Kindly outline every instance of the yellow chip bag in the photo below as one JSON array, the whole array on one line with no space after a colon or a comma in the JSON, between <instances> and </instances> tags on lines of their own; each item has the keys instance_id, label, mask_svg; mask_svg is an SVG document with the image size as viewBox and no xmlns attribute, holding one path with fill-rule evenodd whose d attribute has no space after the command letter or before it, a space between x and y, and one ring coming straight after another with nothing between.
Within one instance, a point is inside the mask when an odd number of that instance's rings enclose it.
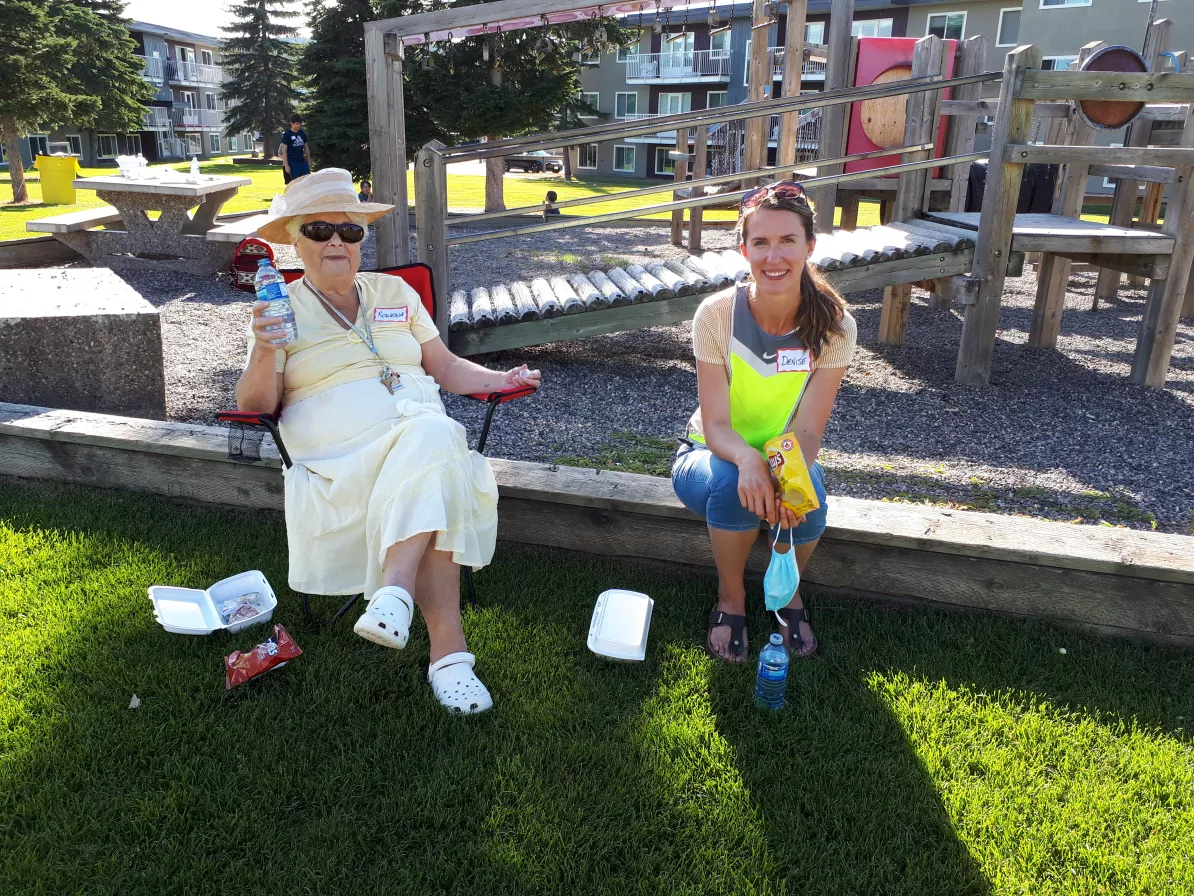
<instances>
[{"instance_id":1,"label":"yellow chip bag","mask_svg":"<svg viewBox=\"0 0 1194 896\"><path fill-rule=\"evenodd\" d=\"M771 472L781 496L781 503L799 517L821 506L795 434L790 432L768 440L764 446Z\"/></svg>"}]
</instances>

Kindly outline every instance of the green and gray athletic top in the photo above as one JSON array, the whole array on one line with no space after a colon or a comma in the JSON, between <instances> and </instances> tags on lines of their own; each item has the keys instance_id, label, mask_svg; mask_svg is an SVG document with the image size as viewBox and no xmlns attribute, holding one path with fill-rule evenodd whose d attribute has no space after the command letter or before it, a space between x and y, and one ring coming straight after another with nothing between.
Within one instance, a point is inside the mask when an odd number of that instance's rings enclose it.
<instances>
[{"instance_id":1,"label":"green and gray athletic top","mask_svg":"<svg viewBox=\"0 0 1194 896\"><path fill-rule=\"evenodd\" d=\"M848 311L843 318L844 333L831 335L820 357L814 361L801 339L794 332L783 336L771 336L759 326L750 312L747 287L743 285L709 297L698 307L693 324L694 355L698 361L724 365L729 380L731 424L748 444L760 451L767 440L783 433L813 370L820 368L847 367L852 359L856 342L856 323ZM700 442L704 440L699 406L688 423L688 438Z\"/></svg>"}]
</instances>

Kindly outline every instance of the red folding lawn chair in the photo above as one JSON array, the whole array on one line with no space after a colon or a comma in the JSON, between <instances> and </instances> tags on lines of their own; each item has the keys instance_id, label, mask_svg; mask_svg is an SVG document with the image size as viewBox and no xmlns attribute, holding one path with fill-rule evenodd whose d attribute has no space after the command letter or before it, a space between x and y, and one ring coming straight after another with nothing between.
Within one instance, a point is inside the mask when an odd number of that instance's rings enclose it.
<instances>
[{"instance_id":1,"label":"red folding lawn chair","mask_svg":"<svg viewBox=\"0 0 1194 896\"><path fill-rule=\"evenodd\" d=\"M230 424L229 443L229 457L238 460L254 461L260 459L255 447L261 439L246 439L245 431L269 432L273 438L285 467L293 466L278 428L280 410L272 414L235 411L224 411L217 414L217 420ZM434 320L437 308L431 268L426 264L416 263L383 269L378 272L400 277L418 293L424 307ZM476 447L477 452L483 455L494 414L499 405L527 396L536 391L534 386L516 386L500 392L471 394L465 397L486 403L488 407ZM329 628L350 609L362 595L354 595L338 609L328 623ZM469 601L475 603L476 597L471 568L465 566L464 571ZM300 279L304 272L300 269L280 270L287 283ZM303 593L302 600L304 617L309 621L311 617L308 594Z\"/></svg>"}]
</instances>

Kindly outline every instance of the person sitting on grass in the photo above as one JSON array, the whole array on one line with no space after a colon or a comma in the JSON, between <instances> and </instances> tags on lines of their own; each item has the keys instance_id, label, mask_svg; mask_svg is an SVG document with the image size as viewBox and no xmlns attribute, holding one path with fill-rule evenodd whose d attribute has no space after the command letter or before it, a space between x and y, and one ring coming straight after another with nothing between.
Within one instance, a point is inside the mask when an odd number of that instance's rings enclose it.
<instances>
[{"instance_id":1,"label":"person sitting on grass","mask_svg":"<svg viewBox=\"0 0 1194 896\"><path fill-rule=\"evenodd\" d=\"M263 240L294 243L306 274L287 288L299 335L294 342L274 343L280 318L267 316L268 303L254 304L247 362L235 390L239 410L274 413L281 406L280 429L294 464L285 472L285 513L289 551L289 585L296 591L327 595L366 594L371 599L353 629L360 637L397 650L406 645L416 603L422 612L430 638L429 682L438 701L456 713L478 713L492 706L492 696L473 671L475 656L467 651L460 613L460 565L481 568L492 560L496 537L498 493L487 459L468 449L465 428L445 414L440 388L459 394L498 392L515 385L539 385L540 374L523 366L497 373L450 353L416 292L398 276L359 272L366 225L392 210L394 206L358 201L350 172L329 167L293 181L285 191L283 212L258 229Z\"/></svg>"},{"instance_id":2,"label":"person sitting on grass","mask_svg":"<svg viewBox=\"0 0 1194 896\"><path fill-rule=\"evenodd\" d=\"M561 215L560 210L553 205L559 200L555 190L550 190L546 193L543 212L543 217L545 221L551 216L557 216Z\"/></svg>"},{"instance_id":3,"label":"person sitting on grass","mask_svg":"<svg viewBox=\"0 0 1194 896\"><path fill-rule=\"evenodd\" d=\"M780 553L795 549L797 566L803 570L827 523L822 467L816 462L827 423L856 342L856 325L843 300L807 262L815 244L814 214L799 184L788 181L761 187L742 199L738 227L739 248L749 264L752 280L712 296L700 304L692 324L699 402L672 468L673 489L685 506L707 520L718 577L718 599L709 616L705 650L715 658L737 663L747 660L744 571L749 553L758 538L761 519L771 526L770 538ZM762 449L766 440L794 430L821 506L799 519L780 503L776 485ZM812 654L817 646L798 588L778 612L786 645L798 658Z\"/></svg>"}]
</instances>

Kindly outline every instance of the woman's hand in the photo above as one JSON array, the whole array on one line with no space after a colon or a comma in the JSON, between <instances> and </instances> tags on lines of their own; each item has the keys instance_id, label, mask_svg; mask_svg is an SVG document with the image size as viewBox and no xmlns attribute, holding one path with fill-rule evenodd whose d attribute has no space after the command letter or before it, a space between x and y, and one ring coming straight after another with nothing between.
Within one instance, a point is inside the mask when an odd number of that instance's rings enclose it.
<instances>
[{"instance_id":1,"label":"woman's hand","mask_svg":"<svg viewBox=\"0 0 1194 896\"><path fill-rule=\"evenodd\" d=\"M805 515L801 515L797 516L790 508L780 503L781 495L777 491L776 500L779 527L783 529L789 529L794 528L802 523L805 519Z\"/></svg>"},{"instance_id":2,"label":"woman's hand","mask_svg":"<svg viewBox=\"0 0 1194 896\"><path fill-rule=\"evenodd\" d=\"M270 340L285 338L281 330L265 331L269 327L277 326L283 324L283 319L276 317L263 317L264 312L268 309L270 303L261 301L254 304L251 309L252 315L252 321L251 325L258 349L274 352L282 346Z\"/></svg>"},{"instance_id":3,"label":"woman's hand","mask_svg":"<svg viewBox=\"0 0 1194 896\"><path fill-rule=\"evenodd\" d=\"M777 509L779 506L775 486L768 464L757 451L749 449L737 463L739 473L738 478L738 496L743 506L761 519L765 519L771 525L775 525L778 519Z\"/></svg>"},{"instance_id":4,"label":"woman's hand","mask_svg":"<svg viewBox=\"0 0 1194 896\"><path fill-rule=\"evenodd\" d=\"M525 386L531 386L537 389L541 384L541 374L539 370L528 370L527 365L523 364L500 375L499 383L495 391L502 391L516 387Z\"/></svg>"}]
</instances>

